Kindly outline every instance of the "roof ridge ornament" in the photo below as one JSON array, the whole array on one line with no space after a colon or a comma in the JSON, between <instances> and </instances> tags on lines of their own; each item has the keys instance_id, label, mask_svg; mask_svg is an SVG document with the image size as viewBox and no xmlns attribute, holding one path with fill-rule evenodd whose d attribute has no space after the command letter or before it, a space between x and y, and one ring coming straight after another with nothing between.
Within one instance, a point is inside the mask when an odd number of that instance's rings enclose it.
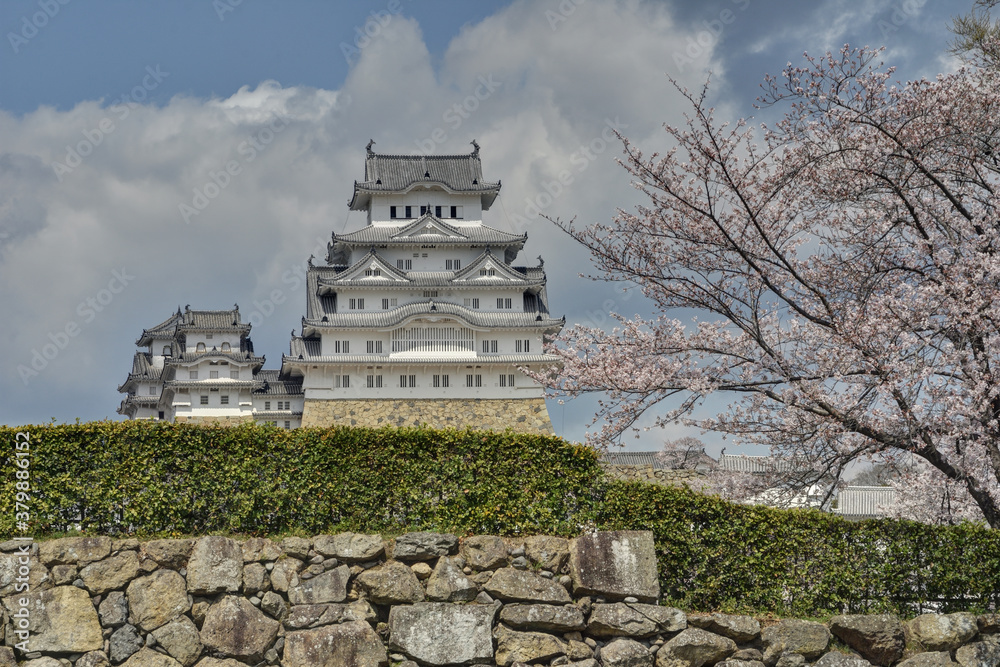
<instances>
[{"instance_id":1,"label":"roof ridge ornament","mask_svg":"<svg viewBox=\"0 0 1000 667\"><path fill-rule=\"evenodd\" d=\"M480 147L476 140L475 139L470 142L473 147L473 152L470 154L474 157L478 157L479 155Z\"/></svg>"},{"instance_id":2,"label":"roof ridge ornament","mask_svg":"<svg viewBox=\"0 0 1000 667\"><path fill-rule=\"evenodd\" d=\"M375 143L373 139L370 139L370 140L366 146L366 149L368 156L374 156L374 152L372 148Z\"/></svg>"}]
</instances>

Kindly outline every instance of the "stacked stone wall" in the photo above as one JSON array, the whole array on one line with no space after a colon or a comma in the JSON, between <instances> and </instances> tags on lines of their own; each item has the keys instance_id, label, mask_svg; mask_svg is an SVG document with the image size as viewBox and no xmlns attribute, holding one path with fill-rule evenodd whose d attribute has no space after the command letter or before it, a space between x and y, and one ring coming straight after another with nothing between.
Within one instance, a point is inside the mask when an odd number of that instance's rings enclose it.
<instances>
[{"instance_id":1,"label":"stacked stone wall","mask_svg":"<svg viewBox=\"0 0 1000 667\"><path fill-rule=\"evenodd\" d=\"M926 614L905 623L892 616L838 616L826 623L792 620L761 622L749 616L689 613L657 604L660 592L651 532L595 532L573 540L543 536L508 538L411 532L389 541L377 535L349 534L238 540L218 536L148 541L102 537L64 538L36 544L0 543L0 594L3 600L0 666L99 667L122 664L131 667L233 667L280 664L286 667L405 667L484 664L589 667L861 667L872 665L971 667L1000 665L1000 615Z\"/></svg>"},{"instance_id":2,"label":"stacked stone wall","mask_svg":"<svg viewBox=\"0 0 1000 667\"><path fill-rule=\"evenodd\" d=\"M694 489L698 489L704 486L707 479L703 473L689 469L657 469L650 465L634 465L614 464L602 462L602 467L610 477L624 481L640 481L654 484L678 486L683 485Z\"/></svg>"},{"instance_id":3,"label":"stacked stone wall","mask_svg":"<svg viewBox=\"0 0 1000 667\"><path fill-rule=\"evenodd\" d=\"M226 426L235 426L246 423L251 423L255 420L252 415L234 416L194 416L178 415L174 418L176 423L186 423L203 425Z\"/></svg>"},{"instance_id":4,"label":"stacked stone wall","mask_svg":"<svg viewBox=\"0 0 1000 667\"><path fill-rule=\"evenodd\" d=\"M391 426L398 427L423 426L434 428L467 428L502 431L509 428L519 432L548 435L555 435L543 397L528 399L462 399L362 400L342 399L332 400L306 399L302 419L302 427L326 427L340 425L374 427Z\"/></svg>"}]
</instances>

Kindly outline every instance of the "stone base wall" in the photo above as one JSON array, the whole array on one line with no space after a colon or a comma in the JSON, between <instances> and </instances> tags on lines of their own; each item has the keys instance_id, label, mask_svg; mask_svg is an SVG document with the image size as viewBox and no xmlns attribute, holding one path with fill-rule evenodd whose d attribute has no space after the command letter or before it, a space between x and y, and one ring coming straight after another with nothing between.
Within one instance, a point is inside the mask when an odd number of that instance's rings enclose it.
<instances>
[{"instance_id":1,"label":"stone base wall","mask_svg":"<svg viewBox=\"0 0 1000 667\"><path fill-rule=\"evenodd\" d=\"M254 422L253 415L237 416L196 416L178 415L174 418L176 423L185 423L205 425L228 426L235 426L241 424Z\"/></svg>"},{"instance_id":2,"label":"stone base wall","mask_svg":"<svg viewBox=\"0 0 1000 667\"><path fill-rule=\"evenodd\" d=\"M633 465L613 464L601 462L602 467L609 476L625 481L640 481L655 484L679 486L680 485L687 486L695 490L699 490L705 485L706 479L705 475L695 470L687 469L656 469L651 465Z\"/></svg>"},{"instance_id":3,"label":"stone base wall","mask_svg":"<svg viewBox=\"0 0 1000 667\"><path fill-rule=\"evenodd\" d=\"M1000 614L925 614L905 623L892 616L836 616L827 623L767 618L764 624L749 616L689 613L656 604L660 594L653 536L647 531L592 532L575 539L541 536L509 538L409 532L390 541L378 535L352 534L237 540L222 536L147 541L91 536L38 542L0 542L0 638L0 667L65 667L235 667L266 664L287 667L405 667L482 664L593 667L867 667L872 664L903 667L1000 665Z\"/></svg>"},{"instance_id":4,"label":"stone base wall","mask_svg":"<svg viewBox=\"0 0 1000 667\"><path fill-rule=\"evenodd\" d=\"M543 397L528 399L423 399L401 400L331 400L309 399L305 401L302 422L302 427L326 427L339 425L375 427L387 426L404 427L424 425L433 428L467 428L501 430L508 428L521 432L550 435L554 433Z\"/></svg>"}]
</instances>

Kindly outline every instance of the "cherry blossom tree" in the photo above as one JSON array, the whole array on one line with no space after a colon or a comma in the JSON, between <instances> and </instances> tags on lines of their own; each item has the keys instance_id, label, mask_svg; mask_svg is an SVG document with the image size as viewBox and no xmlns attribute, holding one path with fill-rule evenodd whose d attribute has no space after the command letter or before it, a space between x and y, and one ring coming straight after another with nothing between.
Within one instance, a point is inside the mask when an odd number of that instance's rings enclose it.
<instances>
[{"instance_id":1,"label":"cherry blossom tree","mask_svg":"<svg viewBox=\"0 0 1000 667\"><path fill-rule=\"evenodd\" d=\"M648 201L633 212L621 210L612 222L587 226L554 221L591 251L600 279L635 284L656 309L654 318L616 316L616 327L609 331L578 325L563 332L550 350L560 357L561 367L539 377L565 395L604 391L591 443L608 446L639 427L642 416L661 427L679 421L747 443L769 445L773 456L809 462L819 477L837 478L851 461L916 456L936 478L963 490L990 526L1000 527L1000 199L1000 71L972 66L935 78L894 85L876 50L846 48L767 78L759 104L785 112L775 126L717 122L705 96L681 90L691 109L685 127L666 127L669 149L649 156L624 137L624 166ZM713 394L728 399L728 408L711 417L698 418L693 410Z\"/></svg>"}]
</instances>

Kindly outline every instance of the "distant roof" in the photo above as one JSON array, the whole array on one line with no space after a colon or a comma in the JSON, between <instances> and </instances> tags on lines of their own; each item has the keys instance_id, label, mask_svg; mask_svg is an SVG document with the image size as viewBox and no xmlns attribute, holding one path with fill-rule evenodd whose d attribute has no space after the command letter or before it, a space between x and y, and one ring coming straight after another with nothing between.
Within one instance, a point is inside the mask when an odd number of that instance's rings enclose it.
<instances>
[{"instance_id":1,"label":"distant roof","mask_svg":"<svg viewBox=\"0 0 1000 667\"><path fill-rule=\"evenodd\" d=\"M483 224L457 225L450 224L430 215L426 215L413 221L397 226L376 226L368 225L351 233L335 235L333 240L353 246L364 246L373 244L398 245L426 244L432 242L437 245L491 245L501 246L523 244L527 238L527 234L513 234ZM428 231L428 222L433 223ZM436 233L417 233L430 231Z\"/></svg>"},{"instance_id":2,"label":"distant roof","mask_svg":"<svg viewBox=\"0 0 1000 667\"><path fill-rule=\"evenodd\" d=\"M655 469L679 469L710 470L715 468L716 462L713 458L703 452L690 452L686 457L684 452L641 451L643 452L607 452L600 457L602 461L616 465L641 466L651 466Z\"/></svg>"},{"instance_id":3,"label":"distant roof","mask_svg":"<svg viewBox=\"0 0 1000 667\"><path fill-rule=\"evenodd\" d=\"M134 356L132 370L123 384L118 387L118 392L133 392L136 388L138 382L143 381L158 381L162 373L162 369L151 366L151 359L148 353L140 352L136 352Z\"/></svg>"},{"instance_id":4,"label":"distant roof","mask_svg":"<svg viewBox=\"0 0 1000 667\"><path fill-rule=\"evenodd\" d=\"M886 509L896 501L896 490L892 487L870 486L849 486L842 489L837 497L837 506L833 511L838 514L850 518L864 518L881 517L887 515Z\"/></svg>"},{"instance_id":5,"label":"distant roof","mask_svg":"<svg viewBox=\"0 0 1000 667\"><path fill-rule=\"evenodd\" d=\"M251 327L250 323L242 323L238 305L234 309L222 310L192 310L187 306L183 312L179 307L177 311L167 319L151 328L144 330L136 342L137 346L148 346L155 340L164 340L174 337L178 332L195 330L208 331L231 331L235 328L241 332L249 332Z\"/></svg>"},{"instance_id":6,"label":"distant roof","mask_svg":"<svg viewBox=\"0 0 1000 667\"><path fill-rule=\"evenodd\" d=\"M719 469L737 472L754 473L787 472L801 469L791 461L764 456L729 455L724 454L719 457L718 465Z\"/></svg>"},{"instance_id":7,"label":"distant roof","mask_svg":"<svg viewBox=\"0 0 1000 667\"><path fill-rule=\"evenodd\" d=\"M289 379L279 379L279 370L261 370L256 374L255 379L264 382L262 386L254 390L254 395L299 395L303 394L301 378L297 380Z\"/></svg>"},{"instance_id":8,"label":"distant roof","mask_svg":"<svg viewBox=\"0 0 1000 667\"><path fill-rule=\"evenodd\" d=\"M480 193L483 209L488 210L499 192L501 186L500 182L487 182L483 177L478 144L473 143L474 149L470 154L433 156L376 154L371 150L372 142L368 144L364 180L354 184L354 193L349 205L352 210L364 210L369 206L371 194L403 193L418 185L433 184L455 193Z\"/></svg>"},{"instance_id":9,"label":"distant roof","mask_svg":"<svg viewBox=\"0 0 1000 667\"><path fill-rule=\"evenodd\" d=\"M493 328L541 329L555 333L565 324L565 318L554 319L541 312L500 312L476 310L448 302L429 300L402 305L387 311L365 311L330 313L318 319L303 319L303 327L334 328L391 328L402 324L410 318L427 315L437 317L449 315L474 327Z\"/></svg>"}]
</instances>

